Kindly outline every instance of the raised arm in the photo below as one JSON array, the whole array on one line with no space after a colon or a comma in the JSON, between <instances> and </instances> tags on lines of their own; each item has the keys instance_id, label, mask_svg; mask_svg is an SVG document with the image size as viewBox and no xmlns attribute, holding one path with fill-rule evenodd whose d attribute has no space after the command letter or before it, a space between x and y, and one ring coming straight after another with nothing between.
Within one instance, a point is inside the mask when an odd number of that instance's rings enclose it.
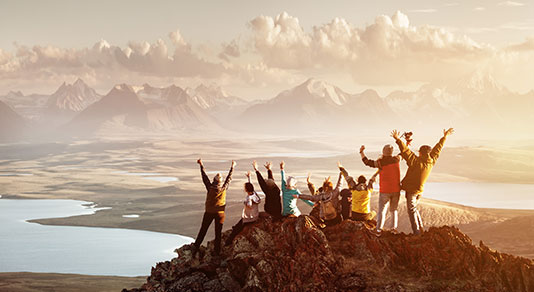
<instances>
[{"instance_id":1,"label":"raised arm","mask_svg":"<svg viewBox=\"0 0 534 292\"><path fill-rule=\"evenodd\" d=\"M211 183L206 173L205 172L203 164L201 159L199 158L197 161L200 167L201 175L202 179L207 191L209 191L209 189L211 185Z\"/></svg>"},{"instance_id":2,"label":"raised arm","mask_svg":"<svg viewBox=\"0 0 534 292\"><path fill-rule=\"evenodd\" d=\"M342 177L343 177L342 173L340 172L338 176L338 180L335 188L334 191L339 192L340 190Z\"/></svg>"},{"instance_id":3,"label":"raised arm","mask_svg":"<svg viewBox=\"0 0 534 292\"><path fill-rule=\"evenodd\" d=\"M232 164L227 176L224 183L222 187L223 190L225 190L227 189L232 178L233 171L235 166L236 166L236 162L234 161L232 161Z\"/></svg>"},{"instance_id":4,"label":"raised arm","mask_svg":"<svg viewBox=\"0 0 534 292\"><path fill-rule=\"evenodd\" d=\"M341 164L342 163L338 162L338 167L342 175L345 179L346 180L349 187L350 188L357 185L353 179L354 178L350 177L348 173Z\"/></svg>"},{"instance_id":5,"label":"raised arm","mask_svg":"<svg viewBox=\"0 0 534 292\"><path fill-rule=\"evenodd\" d=\"M378 165L376 161L368 159L364 153L365 147L366 146L362 145L359 152L363 163L369 167L378 168Z\"/></svg>"},{"instance_id":6,"label":"raised arm","mask_svg":"<svg viewBox=\"0 0 534 292\"><path fill-rule=\"evenodd\" d=\"M437 160L440 154L445 142L446 138L454 132L454 129L452 128L447 129L449 130L444 130L444 134L443 136L433 148L431 151L430 156L432 159Z\"/></svg>"},{"instance_id":7,"label":"raised arm","mask_svg":"<svg viewBox=\"0 0 534 292\"><path fill-rule=\"evenodd\" d=\"M380 172L381 171L377 171L370 179L367 186L368 189L373 189L373 185L375 181L377 176Z\"/></svg>"},{"instance_id":8,"label":"raised arm","mask_svg":"<svg viewBox=\"0 0 534 292\"><path fill-rule=\"evenodd\" d=\"M391 134L399 148L401 157L405 159L408 165L409 166L413 165L416 161L417 160L417 156L408 148L400 138L399 136L399 132L397 130L393 130Z\"/></svg>"},{"instance_id":9,"label":"raised arm","mask_svg":"<svg viewBox=\"0 0 534 292\"><path fill-rule=\"evenodd\" d=\"M315 195L316 191L314 184L310 181L311 177L311 174L308 174L307 181L307 185L311 195Z\"/></svg>"},{"instance_id":10,"label":"raised arm","mask_svg":"<svg viewBox=\"0 0 534 292\"><path fill-rule=\"evenodd\" d=\"M281 177L281 182L282 190L285 190L286 188L285 174L284 169L285 163L283 161L280 163Z\"/></svg>"},{"instance_id":11,"label":"raised arm","mask_svg":"<svg viewBox=\"0 0 534 292\"><path fill-rule=\"evenodd\" d=\"M274 181L274 178L271 168L272 165L271 162L265 162L267 163L263 166L267 169L268 175L268 179L273 179Z\"/></svg>"}]
</instances>

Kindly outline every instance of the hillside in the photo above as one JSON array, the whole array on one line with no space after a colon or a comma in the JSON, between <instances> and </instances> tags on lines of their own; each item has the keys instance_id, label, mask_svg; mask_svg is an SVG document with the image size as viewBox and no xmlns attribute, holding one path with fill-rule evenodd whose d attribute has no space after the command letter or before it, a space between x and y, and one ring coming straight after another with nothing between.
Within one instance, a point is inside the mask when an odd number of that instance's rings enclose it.
<instances>
[{"instance_id":1,"label":"hillside","mask_svg":"<svg viewBox=\"0 0 534 292\"><path fill-rule=\"evenodd\" d=\"M534 262L528 259L517 257L491 250L481 242L479 247L473 245L471 239L454 227L433 227L419 236L385 232L379 238L368 230L373 227L360 222L345 221L336 226L323 229L318 228L311 217L301 216L297 218L288 218L280 222L272 222L270 218L262 218L253 226L247 227L234 241L232 246L224 248L220 257L212 257L213 242L209 242L206 248L202 247L196 257L192 256L190 244L177 250L178 257L166 262L158 263L144 285L140 289L122 290L131 292L148 291L534 291ZM228 233L223 234L223 242Z\"/></svg>"},{"instance_id":2,"label":"hillside","mask_svg":"<svg viewBox=\"0 0 534 292\"><path fill-rule=\"evenodd\" d=\"M13 110L4 102L0 101L0 141L15 139L21 135L23 130L27 127L26 121L18 114Z\"/></svg>"}]
</instances>

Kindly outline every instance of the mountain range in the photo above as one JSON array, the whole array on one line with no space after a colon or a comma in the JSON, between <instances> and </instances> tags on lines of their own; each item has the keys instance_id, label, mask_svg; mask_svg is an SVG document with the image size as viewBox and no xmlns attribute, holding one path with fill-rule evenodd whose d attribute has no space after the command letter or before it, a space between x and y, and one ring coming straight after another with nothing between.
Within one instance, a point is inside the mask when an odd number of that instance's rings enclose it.
<instances>
[{"instance_id":1,"label":"mountain range","mask_svg":"<svg viewBox=\"0 0 534 292\"><path fill-rule=\"evenodd\" d=\"M454 126L491 134L496 131L507 132L522 131L534 122L534 91L524 94L511 92L487 74L478 71L451 84L426 84L414 91L395 91L382 97L372 88L356 94L347 93L335 85L312 78L269 99L262 101L250 101L228 94L219 86L201 84L194 88L183 88L173 85L166 87L155 87L145 83L141 86L117 85L103 97L79 78L72 84L63 83L52 95L23 95L21 91L11 92L0 98L27 119L52 127L61 126L61 131L70 130L75 133L79 131L91 133L102 127L121 129L125 127L143 131L195 131L208 129L255 133L259 132L296 134L325 133L347 133L357 131L370 131L377 128L421 128Z\"/></svg>"}]
</instances>

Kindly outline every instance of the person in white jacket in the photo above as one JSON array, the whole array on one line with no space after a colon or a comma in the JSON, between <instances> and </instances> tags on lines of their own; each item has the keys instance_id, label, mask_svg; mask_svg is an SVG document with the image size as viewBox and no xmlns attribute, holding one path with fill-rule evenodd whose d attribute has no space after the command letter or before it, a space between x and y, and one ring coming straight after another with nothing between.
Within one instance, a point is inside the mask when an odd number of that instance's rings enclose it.
<instances>
[{"instance_id":1,"label":"person in white jacket","mask_svg":"<svg viewBox=\"0 0 534 292\"><path fill-rule=\"evenodd\" d=\"M254 191L254 187L251 181L251 174L249 171L246 175L249 181L244 185L244 189L247 195L244 201L244 207L242 213L241 219L232 227L232 231L225 243L226 246L230 245L235 237L243 230L246 225L253 223L258 220L259 216L259 206L261 199L258 194Z\"/></svg>"}]
</instances>

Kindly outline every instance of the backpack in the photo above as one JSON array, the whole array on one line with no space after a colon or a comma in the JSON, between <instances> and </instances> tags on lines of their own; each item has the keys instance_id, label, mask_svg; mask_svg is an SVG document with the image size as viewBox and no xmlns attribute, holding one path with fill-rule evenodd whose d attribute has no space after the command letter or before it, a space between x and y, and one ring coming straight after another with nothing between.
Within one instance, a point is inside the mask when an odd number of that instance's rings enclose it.
<instances>
[{"instance_id":1,"label":"backpack","mask_svg":"<svg viewBox=\"0 0 534 292\"><path fill-rule=\"evenodd\" d=\"M325 221L326 220L331 220L336 218L337 216L337 211L333 204L331 200L327 200L329 201L321 201L321 204L320 204Z\"/></svg>"}]
</instances>

